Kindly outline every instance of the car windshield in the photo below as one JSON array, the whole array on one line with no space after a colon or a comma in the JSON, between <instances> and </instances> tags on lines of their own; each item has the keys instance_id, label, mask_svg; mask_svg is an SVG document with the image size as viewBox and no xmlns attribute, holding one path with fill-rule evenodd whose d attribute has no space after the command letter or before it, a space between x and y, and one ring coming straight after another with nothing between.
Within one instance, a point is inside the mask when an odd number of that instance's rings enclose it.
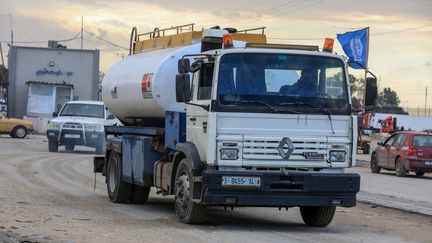
<instances>
[{"instance_id":1,"label":"car windshield","mask_svg":"<svg viewBox=\"0 0 432 243\"><path fill-rule=\"evenodd\" d=\"M428 135L417 135L413 137L413 146L420 147L432 147L432 136Z\"/></svg>"},{"instance_id":2,"label":"car windshield","mask_svg":"<svg viewBox=\"0 0 432 243\"><path fill-rule=\"evenodd\" d=\"M74 116L87 117L100 118L104 118L104 109L103 105L89 104L66 104L64 108L62 110L60 114L60 116Z\"/></svg>"},{"instance_id":3,"label":"car windshield","mask_svg":"<svg viewBox=\"0 0 432 243\"><path fill-rule=\"evenodd\" d=\"M316 108L322 108L348 111L349 104L345 74L343 62L336 58L306 55L271 54L263 53L235 53L222 56L220 62L218 81L218 101L223 105L227 105L260 106L269 105L273 107L287 107L304 111L304 108L319 110Z\"/></svg>"}]
</instances>

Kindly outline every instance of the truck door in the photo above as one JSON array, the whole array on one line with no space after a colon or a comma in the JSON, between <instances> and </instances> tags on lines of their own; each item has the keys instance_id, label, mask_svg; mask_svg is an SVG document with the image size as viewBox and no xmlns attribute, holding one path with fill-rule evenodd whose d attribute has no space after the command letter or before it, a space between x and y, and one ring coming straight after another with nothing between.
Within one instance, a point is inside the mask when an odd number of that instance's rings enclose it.
<instances>
[{"instance_id":1,"label":"truck door","mask_svg":"<svg viewBox=\"0 0 432 243\"><path fill-rule=\"evenodd\" d=\"M193 97L191 102L197 105L188 105L187 110L186 122L187 126L186 133L186 137L187 141L193 143L196 147L199 153L200 157L202 161L207 161L207 153L208 135L207 131L208 121L208 112L203 106L209 107L211 100L211 95L213 76L213 70L214 64L203 64L200 70L195 73L194 72L192 85L193 89Z\"/></svg>"},{"instance_id":2,"label":"truck door","mask_svg":"<svg viewBox=\"0 0 432 243\"><path fill-rule=\"evenodd\" d=\"M395 140L395 141L392 146L390 146L388 158L388 168L394 169L395 168L395 164L396 158L399 153L401 147L404 142L406 134L399 134Z\"/></svg>"},{"instance_id":3,"label":"truck door","mask_svg":"<svg viewBox=\"0 0 432 243\"><path fill-rule=\"evenodd\" d=\"M398 134L394 134L386 140L384 144L380 147L380 150L378 156L379 166L387 168L388 166L388 158L391 146L392 146L396 138L396 135Z\"/></svg>"}]
</instances>

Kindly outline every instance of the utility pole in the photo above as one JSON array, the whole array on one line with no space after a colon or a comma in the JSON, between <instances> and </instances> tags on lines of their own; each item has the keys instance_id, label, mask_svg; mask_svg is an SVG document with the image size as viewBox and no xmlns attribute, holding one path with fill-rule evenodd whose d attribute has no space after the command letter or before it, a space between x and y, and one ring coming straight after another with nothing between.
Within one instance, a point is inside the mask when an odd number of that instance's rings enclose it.
<instances>
[{"instance_id":1,"label":"utility pole","mask_svg":"<svg viewBox=\"0 0 432 243\"><path fill-rule=\"evenodd\" d=\"M428 87L425 87L425 117L427 114L427 95Z\"/></svg>"},{"instance_id":2,"label":"utility pole","mask_svg":"<svg viewBox=\"0 0 432 243\"><path fill-rule=\"evenodd\" d=\"M11 42L10 46L12 47L13 45L13 27L12 20L12 16L13 15L9 14L10 22L10 32L11 36L10 40L11 38Z\"/></svg>"},{"instance_id":3,"label":"utility pole","mask_svg":"<svg viewBox=\"0 0 432 243\"><path fill-rule=\"evenodd\" d=\"M2 63L1 63L4 67L4 61L2 48L2 44L0 41L0 51L1 59Z\"/></svg>"},{"instance_id":4,"label":"utility pole","mask_svg":"<svg viewBox=\"0 0 432 243\"><path fill-rule=\"evenodd\" d=\"M81 51L83 48L83 16L81 19L81 37L80 35L81 39Z\"/></svg>"}]
</instances>

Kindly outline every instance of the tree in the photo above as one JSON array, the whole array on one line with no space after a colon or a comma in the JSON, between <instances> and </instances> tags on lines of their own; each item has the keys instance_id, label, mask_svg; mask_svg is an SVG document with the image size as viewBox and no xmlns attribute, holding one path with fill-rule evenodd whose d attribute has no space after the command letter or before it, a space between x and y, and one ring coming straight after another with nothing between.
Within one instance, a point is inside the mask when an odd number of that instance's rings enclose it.
<instances>
[{"instance_id":1,"label":"tree","mask_svg":"<svg viewBox=\"0 0 432 243\"><path fill-rule=\"evenodd\" d=\"M0 66L0 84L6 85L8 82L8 70L5 66L1 65Z\"/></svg>"},{"instance_id":2,"label":"tree","mask_svg":"<svg viewBox=\"0 0 432 243\"><path fill-rule=\"evenodd\" d=\"M400 102L400 100L396 92L397 91L395 91L388 87L389 88L385 88L378 94L377 101L377 105L381 107L388 106L399 106Z\"/></svg>"},{"instance_id":3,"label":"tree","mask_svg":"<svg viewBox=\"0 0 432 243\"><path fill-rule=\"evenodd\" d=\"M350 90L351 92L353 108L360 109L362 105L361 102L362 104L363 97L360 97L360 88L362 81L361 79L357 79L354 75L350 74L349 75Z\"/></svg>"}]
</instances>

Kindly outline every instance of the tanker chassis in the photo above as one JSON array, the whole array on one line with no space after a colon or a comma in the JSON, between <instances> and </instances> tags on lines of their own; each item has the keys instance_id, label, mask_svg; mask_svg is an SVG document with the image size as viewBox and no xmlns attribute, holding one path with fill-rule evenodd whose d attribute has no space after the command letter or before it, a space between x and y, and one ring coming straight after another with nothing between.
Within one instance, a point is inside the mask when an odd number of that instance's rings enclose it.
<instances>
[{"instance_id":1,"label":"tanker chassis","mask_svg":"<svg viewBox=\"0 0 432 243\"><path fill-rule=\"evenodd\" d=\"M300 207L301 216L307 225L325 227L332 221L337 206L351 207L356 205L356 195L360 186L360 175L351 173L344 173L345 168L355 164L357 131L357 118L351 115L351 105L346 60L329 50L319 51L317 46L272 45L265 43L265 35L244 33L230 29L210 29L166 36L159 30L149 34L150 39L141 42L132 31L132 55L116 64L107 72L102 83L102 97L110 111L124 123L124 127L105 127L108 139L105 157L94 157L94 172L105 175L109 199L116 203L143 203L147 201L151 187L155 187L158 194L175 196L175 211L180 221L190 224L202 223L208 206L239 207L243 206L284 208ZM145 50L150 45L153 49Z\"/></svg>"}]
</instances>

